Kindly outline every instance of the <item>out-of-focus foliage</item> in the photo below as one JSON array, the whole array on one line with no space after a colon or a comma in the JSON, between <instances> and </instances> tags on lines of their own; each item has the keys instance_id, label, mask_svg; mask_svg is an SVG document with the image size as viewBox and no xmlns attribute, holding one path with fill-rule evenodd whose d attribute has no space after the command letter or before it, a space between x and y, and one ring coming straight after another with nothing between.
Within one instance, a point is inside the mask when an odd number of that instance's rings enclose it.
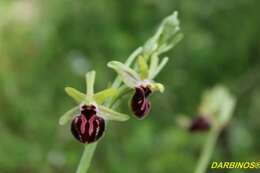
<instances>
[{"instance_id":1,"label":"out-of-focus foliage","mask_svg":"<svg viewBox=\"0 0 260 173\"><path fill-rule=\"evenodd\" d=\"M104 137L99 144L90 171L96 173L132 173L137 172L148 173L190 172L194 170L206 134L190 134L176 123L178 113L184 112L192 116L196 115L201 93L207 88L219 83L226 85L238 97L238 103L233 120L220 138L218 145L214 153L214 160L226 161L231 160L239 161L252 160L260 161L260 115L260 46L259 37L260 33L259 10L260 3L256 0L212 0L208 1L196 0L163 0L159 1L153 0L132 1L98 0L93 1L51 0L38 1L30 0L2 0L0 4L0 135L0 172L9 173L29 173L33 172L56 173L62 172L67 173L74 172L83 148L71 135L68 126L62 127L58 126L58 117L74 104L65 94L63 86L71 86L84 90L84 73L92 69L97 70L97 89L104 89L113 78L115 74L106 67L106 62L113 59L124 60L134 49L145 42L153 33L161 20L175 10L178 10L185 39L177 47L167 54L171 58L168 66L158 77L166 86L165 95L153 95L153 108L150 116L145 120L139 121L133 118L125 123L111 122ZM127 107L122 107L122 112L127 112Z\"/></svg>"}]
</instances>

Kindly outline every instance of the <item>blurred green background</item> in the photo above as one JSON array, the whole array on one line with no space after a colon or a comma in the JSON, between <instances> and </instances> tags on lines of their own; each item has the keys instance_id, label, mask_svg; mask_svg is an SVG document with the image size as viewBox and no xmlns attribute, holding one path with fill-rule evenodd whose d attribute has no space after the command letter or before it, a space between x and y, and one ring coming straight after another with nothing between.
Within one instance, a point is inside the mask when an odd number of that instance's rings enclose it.
<instances>
[{"instance_id":1,"label":"blurred green background","mask_svg":"<svg viewBox=\"0 0 260 173\"><path fill-rule=\"evenodd\" d=\"M166 85L167 89L163 95L154 94L152 98L153 108L149 117L143 121L139 121L133 118L125 123L110 122L104 138L100 142L89 172L96 173L165 173L179 172L188 173L193 171L198 159L206 134L191 134L181 127L176 122L179 113L185 113L195 117L202 92L206 89L218 83L225 84L238 98L238 103L233 120L220 138L214 153L213 160L220 161L260 161L260 40L260 26L259 13L260 1L254 0L211 0L207 1L199 0L135 0L131 1L101 0L90 1L78 0L16 0L0 0L0 7L0 173L74 173L83 148L71 135L69 125L62 127L58 125L59 116L76 104L64 93L64 86L70 86L84 90L84 73L92 69L97 70L97 78L96 89L101 91L115 76L115 72L106 68L106 64L109 60L116 59L122 61L136 48L141 45L151 36L162 19L178 9L182 28L185 38L180 44L167 54L171 58L169 64L162 72L157 79ZM225 173L240 173L246 170L225 170ZM129 111L123 108L123 112Z\"/></svg>"}]
</instances>

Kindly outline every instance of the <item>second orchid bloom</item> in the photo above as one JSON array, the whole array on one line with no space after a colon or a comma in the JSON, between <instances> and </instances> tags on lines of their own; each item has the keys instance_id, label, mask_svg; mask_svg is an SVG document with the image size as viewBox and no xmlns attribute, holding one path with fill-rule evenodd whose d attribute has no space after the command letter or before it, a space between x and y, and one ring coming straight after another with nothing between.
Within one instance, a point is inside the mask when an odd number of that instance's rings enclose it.
<instances>
[{"instance_id":1,"label":"second orchid bloom","mask_svg":"<svg viewBox=\"0 0 260 173\"><path fill-rule=\"evenodd\" d=\"M121 78L127 87L131 88L135 91L130 101L130 106L134 115L139 119L141 119L145 118L148 114L151 108L151 104L148 97L149 97L152 92L158 91L162 92L164 91L164 87L161 83L157 83L153 80L155 77L161 70L166 64L168 60L168 58L164 58L159 64L159 60L158 56L154 55L150 60L150 64L148 67L147 61L148 60L141 56L139 56L138 61L138 65L135 69L137 70L132 69L118 61L112 61L108 63L108 67L109 67L115 70Z\"/></svg>"}]
</instances>

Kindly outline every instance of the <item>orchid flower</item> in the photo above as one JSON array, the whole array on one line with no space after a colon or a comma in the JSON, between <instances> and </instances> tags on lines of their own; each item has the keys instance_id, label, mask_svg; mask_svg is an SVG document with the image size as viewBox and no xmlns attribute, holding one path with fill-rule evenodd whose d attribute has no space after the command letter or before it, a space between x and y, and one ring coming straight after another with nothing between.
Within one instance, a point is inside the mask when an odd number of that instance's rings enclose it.
<instances>
[{"instance_id":1,"label":"orchid flower","mask_svg":"<svg viewBox=\"0 0 260 173\"><path fill-rule=\"evenodd\" d=\"M118 61L110 61L107 66L115 70L119 75L126 86L135 90L135 92L132 98L131 99L131 108L135 116L140 119L144 118L149 113L151 106L151 104L148 98L150 94L156 91L164 92L164 86L160 83L158 83L153 80L155 77L162 69L166 64L169 58L165 57L159 64L159 59L157 55L153 55L153 56L150 61L150 66L148 66L148 65L145 58L141 56L139 56L138 60L139 74L134 70Z\"/></svg>"},{"instance_id":2,"label":"orchid flower","mask_svg":"<svg viewBox=\"0 0 260 173\"><path fill-rule=\"evenodd\" d=\"M85 94L73 88L69 87L65 88L66 93L75 100L78 104L77 106L71 109L64 114L60 119L59 123L62 125L66 124L68 121L72 120L71 125L71 131L74 137L79 141L83 143L91 143L96 141L101 138L105 130L106 120L125 121L129 119L129 116L125 114L119 113L102 105L106 99L117 94L117 90L113 88L110 88L94 94L95 71L91 71L86 74L86 80L87 90Z\"/></svg>"}]
</instances>

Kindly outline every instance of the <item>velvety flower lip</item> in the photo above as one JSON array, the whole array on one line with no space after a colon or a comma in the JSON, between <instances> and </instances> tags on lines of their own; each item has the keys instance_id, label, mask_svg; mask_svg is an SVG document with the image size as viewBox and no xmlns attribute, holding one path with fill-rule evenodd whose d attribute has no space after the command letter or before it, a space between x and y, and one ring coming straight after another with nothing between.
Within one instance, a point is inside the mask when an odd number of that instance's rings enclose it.
<instances>
[{"instance_id":1,"label":"velvety flower lip","mask_svg":"<svg viewBox=\"0 0 260 173\"><path fill-rule=\"evenodd\" d=\"M192 132L207 131L210 129L211 125L211 123L209 119L207 118L209 117L201 116L197 116L197 117L193 119L189 128L190 131Z\"/></svg>"},{"instance_id":2,"label":"velvety flower lip","mask_svg":"<svg viewBox=\"0 0 260 173\"><path fill-rule=\"evenodd\" d=\"M97 112L96 107L97 106L91 105L82 105L81 108L81 115L83 115L88 119L93 116L96 115Z\"/></svg>"},{"instance_id":3,"label":"velvety flower lip","mask_svg":"<svg viewBox=\"0 0 260 173\"><path fill-rule=\"evenodd\" d=\"M105 128L105 120L102 118L97 116L96 113L96 107L93 105L84 105L82 106L81 107L81 114L75 117L74 118L71 124L71 131L74 137L79 141L83 143L92 143L100 139L102 136L104 132Z\"/></svg>"},{"instance_id":4,"label":"velvety flower lip","mask_svg":"<svg viewBox=\"0 0 260 173\"><path fill-rule=\"evenodd\" d=\"M151 106L150 106L151 104L148 98L148 97L151 93L151 90L147 87L140 86L135 88L135 92L131 100L131 107L134 114L137 118L141 119L143 118L149 113Z\"/></svg>"}]
</instances>

